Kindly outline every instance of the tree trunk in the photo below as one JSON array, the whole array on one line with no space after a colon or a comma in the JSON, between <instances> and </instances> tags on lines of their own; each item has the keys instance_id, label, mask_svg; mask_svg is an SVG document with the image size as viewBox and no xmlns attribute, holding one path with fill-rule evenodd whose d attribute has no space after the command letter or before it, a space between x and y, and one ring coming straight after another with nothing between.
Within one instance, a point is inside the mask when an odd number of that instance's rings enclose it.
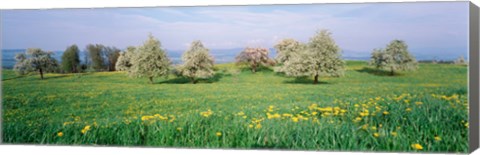
<instances>
[{"instance_id":1,"label":"tree trunk","mask_svg":"<svg viewBox=\"0 0 480 155\"><path fill-rule=\"evenodd\" d=\"M391 69L390 75L393 76L394 74L394 68L392 66Z\"/></svg>"},{"instance_id":2,"label":"tree trunk","mask_svg":"<svg viewBox=\"0 0 480 155\"><path fill-rule=\"evenodd\" d=\"M196 84L197 82L197 80L193 78L191 78L191 80L192 84Z\"/></svg>"},{"instance_id":3,"label":"tree trunk","mask_svg":"<svg viewBox=\"0 0 480 155\"><path fill-rule=\"evenodd\" d=\"M152 85L153 83L153 77L149 77L149 80Z\"/></svg>"},{"instance_id":4,"label":"tree trunk","mask_svg":"<svg viewBox=\"0 0 480 155\"><path fill-rule=\"evenodd\" d=\"M318 74L314 76L314 84L318 84L318 79L319 75Z\"/></svg>"},{"instance_id":5,"label":"tree trunk","mask_svg":"<svg viewBox=\"0 0 480 155\"><path fill-rule=\"evenodd\" d=\"M43 71L40 67L39 72L42 80L43 79L44 79L43 75Z\"/></svg>"},{"instance_id":6,"label":"tree trunk","mask_svg":"<svg viewBox=\"0 0 480 155\"><path fill-rule=\"evenodd\" d=\"M253 64L251 68L253 69L251 69L253 74L254 72L255 74L256 70L257 67L255 63L254 66Z\"/></svg>"}]
</instances>

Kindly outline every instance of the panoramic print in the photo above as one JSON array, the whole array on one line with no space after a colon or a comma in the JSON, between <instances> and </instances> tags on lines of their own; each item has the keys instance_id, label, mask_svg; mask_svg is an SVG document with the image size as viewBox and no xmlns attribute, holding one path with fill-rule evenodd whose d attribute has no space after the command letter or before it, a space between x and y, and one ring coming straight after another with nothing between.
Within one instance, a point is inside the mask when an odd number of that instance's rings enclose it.
<instances>
[{"instance_id":1,"label":"panoramic print","mask_svg":"<svg viewBox=\"0 0 480 155\"><path fill-rule=\"evenodd\" d=\"M445 152L466 153L468 149L468 2L430 2L426 3L380 3L268 5L163 7L20 10L1 10L2 120L2 142L9 144L103 146L126 146L172 148L265 149L274 150L418 152Z\"/></svg>"}]
</instances>

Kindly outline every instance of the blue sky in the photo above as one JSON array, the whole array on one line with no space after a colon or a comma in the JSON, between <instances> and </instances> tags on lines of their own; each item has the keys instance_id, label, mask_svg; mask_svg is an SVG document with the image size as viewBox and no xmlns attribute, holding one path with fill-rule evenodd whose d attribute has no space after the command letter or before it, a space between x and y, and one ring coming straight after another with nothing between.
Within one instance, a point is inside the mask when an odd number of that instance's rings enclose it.
<instances>
[{"instance_id":1,"label":"blue sky","mask_svg":"<svg viewBox=\"0 0 480 155\"><path fill-rule=\"evenodd\" d=\"M2 49L20 49L32 47L42 48L46 50L64 50L68 45L76 44L83 48L90 43L96 43L123 48L131 45L138 46L146 39L149 32L161 40L162 46L168 50L185 50L193 40L201 40L209 49L218 49L241 48L247 46L255 46L272 47L283 38L291 38L306 42L318 29L328 29L333 33L333 37L346 55L359 56L367 56L375 48L381 48L394 39L402 39L408 43L410 51L416 55L428 57L438 56L447 58L455 58L461 55L467 56L468 44L468 2L438 2L434 3L425 2L421 3L373 3L349 4L282 5L236 6L184 7L126 8L88 9L21 10L1 10L1 43Z\"/></svg>"}]
</instances>

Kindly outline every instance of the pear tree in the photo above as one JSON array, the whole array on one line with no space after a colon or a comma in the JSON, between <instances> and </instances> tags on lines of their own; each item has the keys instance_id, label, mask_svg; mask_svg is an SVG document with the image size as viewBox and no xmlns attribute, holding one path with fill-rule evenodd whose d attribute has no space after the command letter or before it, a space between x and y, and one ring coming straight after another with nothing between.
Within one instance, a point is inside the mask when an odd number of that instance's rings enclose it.
<instances>
[{"instance_id":1,"label":"pear tree","mask_svg":"<svg viewBox=\"0 0 480 155\"><path fill-rule=\"evenodd\" d=\"M124 52L121 52L115 65L115 69L118 71L128 71L132 65L131 62L131 60L132 58L135 53L136 47L133 46L129 46Z\"/></svg>"},{"instance_id":2,"label":"pear tree","mask_svg":"<svg viewBox=\"0 0 480 155\"><path fill-rule=\"evenodd\" d=\"M334 40L331 36L331 33L327 30L320 30L312 37L308 43L305 48L299 48L297 52L292 52L289 60L284 62L284 66L283 70L287 76L298 77L313 77L314 79L313 83L317 84L320 76L331 76L338 77L344 75L345 62L341 56L341 50Z\"/></svg>"},{"instance_id":3,"label":"pear tree","mask_svg":"<svg viewBox=\"0 0 480 155\"><path fill-rule=\"evenodd\" d=\"M300 51L304 50L305 46L304 44L293 39L285 39L281 41L276 45L274 47L277 53L275 60L278 65L274 68L275 72L284 72L284 63L288 61L289 61L293 54L294 54Z\"/></svg>"},{"instance_id":4,"label":"pear tree","mask_svg":"<svg viewBox=\"0 0 480 155\"><path fill-rule=\"evenodd\" d=\"M135 52L131 59L131 63L132 65L129 70L129 75L133 77L140 78L145 77L149 79L150 83L154 83L152 78L159 77L168 77L171 62L168 57L164 49L162 49L160 41L155 38L150 34L147 41L145 41L143 45L138 47Z\"/></svg>"},{"instance_id":5,"label":"pear tree","mask_svg":"<svg viewBox=\"0 0 480 155\"><path fill-rule=\"evenodd\" d=\"M375 66L378 69L386 69L390 71L391 76L395 75L395 72L402 71L412 71L418 69L418 64L414 56L409 53L408 46L404 41L396 39L390 42L385 49L376 49L372 52L370 64Z\"/></svg>"},{"instance_id":6,"label":"pear tree","mask_svg":"<svg viewBox=\"0 0 480 155\"><path fill-rule=\"evenodd\" d=\"M193 42L192 42L188 50L183 53L182 58L183 64L181 65L179 70L182 76L186 77L191 80L193 84L197 83L198 79L203 79L213 77L215 73L213 69L214 65L214 59L209 53L209 49L205 48L201 41L195 41Z\"/></svg>"},{"instance_id":7,"label":"pear tree","mask_svg":"<svg viewBox=\"0 0 480 155\"><path fill-rule=\"evenodd\" d=\"M44 79L44 73L53 72L54 72L58 69L59 65L57 60L51 56L55 53L51 52L46 52L38 48L30 48L26 50L26 53L20 53L15 56L16 61L17 61L13 69L20 75L24 75L33 72L38 72L40 75L41 79Z\"/></svg>"}]
</instances>

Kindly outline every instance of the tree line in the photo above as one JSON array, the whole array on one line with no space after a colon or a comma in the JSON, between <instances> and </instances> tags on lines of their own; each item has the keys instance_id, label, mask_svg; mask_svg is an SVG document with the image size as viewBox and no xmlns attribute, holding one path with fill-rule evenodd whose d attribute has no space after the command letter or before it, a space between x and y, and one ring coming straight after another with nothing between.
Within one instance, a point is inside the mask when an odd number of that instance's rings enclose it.
<instances>
[{"instance_id":1,"label":"tree line","mask_svg":"<svg viewBox=\"0 0 480 155\"><path fill-rule=\"evenodd\" d=\"M204 46L201 41L197 40L192 42L187 50L183 53L181 58L183 63L181 65L173 67L171 62L166 53L166 50L162 48L161 42L150 34L145 42L139 46L129 46L124 51L120 50L115 47L110 47L99 44L90 44L86 46L85 62L81 64L79 52L79 48L75 45L69 46L62 55L60 65L52 56L53 52L46 52L37 48L28 48L25 53L17 54L15 58L17 62L13 68L17 73L22 75L32 72L38 72L42 79L45 72L77 73L87 71L125 71L130 77L139 78L147 78L151 84L158 77L167 77L170 73L187 78L194 84L200 80L210 78L215 75L214 66L214 58L209 53L209 49ZM329 76L338 77L344 75L346 62L342 58L341 50L332 37L332 33L325 29L317 31L306 44L289 38L282 40L274 46L277 53L276 58L269 58L267 48L255 47L247 47L235 57L236 65L244 66L250 69L252 73L257 72L260 67L273 67L275 72L282 73L290 77L313 77L313 83L317 84L321 76ZM369 64L380 70L389 70L391 75L395 75L398 71L409 71L418 69L418 64L415 58L409 53L407 44L401 40L393 40L383 49L374 49L371 54L371 59Z\"/></svg>"},{"instance_id":2,"label":"tree line","mask_svg":"<svg viewBox=\"0 0 480 155\"><path fill-rule=\"evenodd\" d=\"M20 53L15 56L16 62L15 66L12 68L20 75L27 74L33 72L38 72L43 80L43 73L78 73L86 71L115 71L115 65L119 56L122 51L114 47L109 47L99 44L90 44L86 46L86 51L87 51L84 64L80 62L80 51L77 45L72 45L68 47L63 53L61 57L61 62L59 63L53 56L54 53L50 51L45 51L39 48L31 48L27 49L25 53Z\"/></svg>"}]
</instances>

